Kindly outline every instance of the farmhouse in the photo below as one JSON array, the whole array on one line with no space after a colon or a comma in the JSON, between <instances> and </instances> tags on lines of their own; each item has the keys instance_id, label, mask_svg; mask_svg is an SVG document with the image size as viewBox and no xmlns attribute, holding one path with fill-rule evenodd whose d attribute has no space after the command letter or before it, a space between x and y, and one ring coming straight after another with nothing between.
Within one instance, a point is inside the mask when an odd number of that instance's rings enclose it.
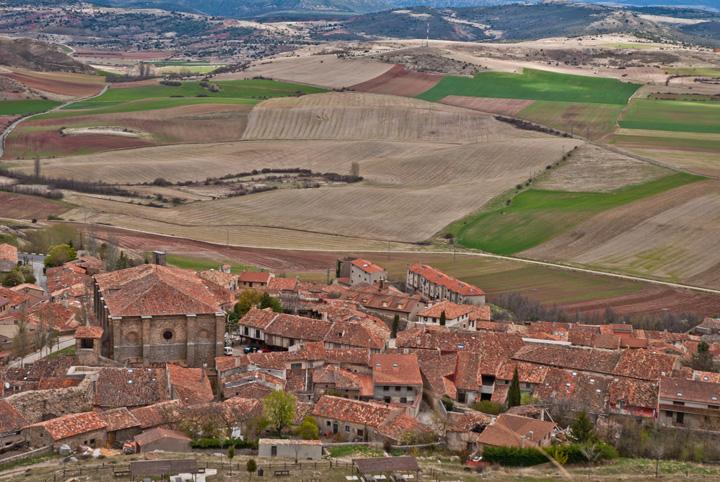
<instances>
[{"instance_id":1,"label":"farmhouse","mask_svg":"<svg viewBox=\"0 0 720 482\"><path fill-rule=\"evenodd\" d=\"M476 441L479 446L487 446L528 447L546 446L550 445L557 428L555 423L517 415L507 414L500 414L494 423L486 427L478 437Z\"/></svg>"},{"instance_id":2,"label":"farmhouse","mask_svg":"<svg viewBox=\"0 0 720 482\"><path fill-rule=\"evenodd\" d=\"M145 364L171 362L180 362L192 367L213 366L215 357L221 355L224 343L225 319L222 305L232 299L232 295L222 287L205 281L193 272L159 265L141 265L137 267L94 276L94 297L95 315L103 329L103 356L122 362Z\"/></svg>"},{"instance_id":3,"label":"farmhouse","mask_svg":"<svg viewBox=\"0 0 720 482\"><path fill-rule=\"evenodd\" d=\"M371 361L374 398L389 403L407 404L415 407L415 413L419 408L420 400L422 396L423 384L418 362L417 356L413 354L406 355L398 354L377 354L372 356Z\"/></svg>"},{"instance_id":4,"label":"farmhouse","mask_svg":"<svg viewBox=\"0 0 720 482\"><path fill-rule=\"evenodd\" d=\"M466 329L475 329L475 319L471 320L470 316L475 310L475 306L471 305L461 305L445 300L434 304L423 310L418 313L417 324L442 325L449 328ZM444 317L444 321L440 319Z\"/></svg>"},{"instance_id":5,"label":"farmhouse","mask_svg":"<svg viewBox=\"0 0 720 482\"><path fill-rule=\"evenodd\" d=\"M31 447L42 447L50 444L56 449L61 445L66 444L73 448L83 445L91 447L101 447L105 445L107 424L97 412L70 413L64 416L26 426L22 431L23 435Z\"/></svg>"},{"instance_id":6,"label":"farmhouse","mask_svg":"<svg viewBox=\"0 0 720 482\"><path fill-rule=\"evenodd\" d=\"M441 300L446 299L454 303L465 304L481 305L485 304L485 295L484 291L477 287L454 278L447 275L441 271L428 265L416 263L408 267L406 281L406 290L411 293L418 292L425 298L429 300Z\"/></svg>"},{"instance_id":7,"label":"farmhouse","mask_svg":"<svg viewBox=\"0 0 720 482\"><path fill-rule=\"evenodd\" d=\"M359 257L351 262L350 271L350 284L354 286L363 283L371 285L387 280L387 274L385 270L378 265Z\"/></svg>"},{"instance_id":8,"label":"farmhouse","mask_svg":"<svg viewBox=\"0 0 720 482\"><path fill-rule=\"evenodd\" d=\"M278 439L260 439L258 443L258 456L265 458L275 457L288 458L299 460L317 460L322 458L322 442L318 440L300 440Z\"/></svg>"},{"instance_id":9,"label":"farmhouse","mask_svg":"<svg viewBox=\"0 0 720 482\"><path fill-rule=\"evenodd\" d=\"M246 271L239 274L237 278L237 281L239 288L265 288L274 276L272 273L266 272L258 272Z\"/></svg>"},{"instance_id":10,"label":"farmhouse","mask_svg":"<svg viewBox=\"0 0 720 482\"><path fill-rule=\"evenodd\" d=\"M18 264L18 252L17 247L3 242L0 246L0 272L8 272L14 269Z\"/></svg>"},{"instance_id":11,"label":"farmhouse","mask_svg":"<svg viewBox=\"0 0 720 482\"><path fill-rule=\"evenodd\" d=\"M664 377L660 379L658 398L658 422L664 425L684 427L692 429L720 430L720 384L679 378Z\"/></svg>"}]
</instances>

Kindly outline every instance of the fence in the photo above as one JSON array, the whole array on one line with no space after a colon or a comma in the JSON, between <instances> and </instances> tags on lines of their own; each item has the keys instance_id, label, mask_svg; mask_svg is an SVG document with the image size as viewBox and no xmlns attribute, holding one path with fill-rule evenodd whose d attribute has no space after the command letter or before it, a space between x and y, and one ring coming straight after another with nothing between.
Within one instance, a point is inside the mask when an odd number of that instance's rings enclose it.
<instances>
[{"instance_id":1,"label":"fence","mask_svg":"<svg viewBox=\"0 0 720 482\"><path fill-rule=\"evenodd\" d=\"M0 465L4 465L14 463L14 462L52 453L52 446L47 446L32 450L4 458L0 460Z\"/></svg>"}]
</instances>

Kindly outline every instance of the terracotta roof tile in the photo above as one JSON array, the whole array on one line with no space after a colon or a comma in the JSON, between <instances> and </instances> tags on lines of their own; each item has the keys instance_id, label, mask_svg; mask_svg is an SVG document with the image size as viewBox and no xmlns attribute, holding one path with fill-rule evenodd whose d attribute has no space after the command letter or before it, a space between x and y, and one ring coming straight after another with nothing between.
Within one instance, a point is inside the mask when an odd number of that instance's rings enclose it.
<instances>
[{"instance_id":1,"label":"terracotta roof tile","mask_svg":"<svg viewBox=\"0 0 720 482\"><path fill-rule=\"evenodd\" d=\"M107 408L125 407L129 408L148 405L169 399L165 369L155 368L104 368L99 371L95 387L95 406Z\"/></svg>"},{"instance_id":2,"label":"terracotta roof tile","mask_svg":"<svg viewBox=\"0 0 720 482\"><path fill-rule=\"evenodd\" d=\"M77 328L74 335L75 339L98 339L102 338L103 332L103 328L99 326L94 326L84 325Z\"/></svg>"},{"instance_id":3,"label":"terracotta roof tile","mask_svg":"<svg viewBox=\"0 0 720 482\"><path fill-rule=\"evenodd\" d=\"M477 287L454 278L447 275L441 271L431 266L416 263L409 266L409 271L418 274L434 284L446 287L449 291L457 293L464 296L476 296L485 295L484 291Z\"/></svg>"},{"instance_id":4,"label":"terracotta roof tile","mask_svg":"<svg viewBox=\"0 0 720 482\"><path fill-rule=\"evenodd\" d=\"M140 424L141 428L148 428L175 423L181 419L181 412L180 414L181 403L177 400L171 400L157 403L147 406L134 408L130 409L133 416L137 419Z\"/></svg>"},{"instance_id":5,"label":"terracotta roof tile","mask_svg":"<svg viewBox=\"0 0 720 482\"><path fill-rule=\"evenodd\" d=\"M214 394L210 382L203 368L187 368L174 364L167 364L167 370L172 392L173 398L181 401L185 404L195 404L211 402L214 398Z\"/></svg>"},{"instance_id":6,"label":"terracotta roof tile","mask_svg":"<svg viewBox=\"0 0 720 482\"><path fill-rule=\"evenodd\" d=\"M376 385L412 385L421 386L423 384L418 362L418 357L414 354L376 354L371 357L371 362L373 382Z\"/></svg>"},{"instance_id":7,"label":"terracotta roof tile","mask_svg":"<svg viewBox=\"0 0 720 482\"><path fill-rule=\"evenodd\" d=\"M365 272L371 274L385 272L384 268L380 267L380 266L362 258L359 258L352 261L352 265Z\"/></svg>"},{"instance_id":8,"label":"terracotta roof tile","mask_svg":"<svg viewBox=\"0 0 720 482\"><path fill-rule=\"evenodd\" d=\"M134 441L141 447L145 445L159 441L168 438L184 441L189 443L191 439L181 432L161 427L157 427L145 431L135 436Z\"/></svg>"},{"instance_id":9,"label":"terracotta roof tile","mask_svg":"<svg viewBox=\"0 0 720 482\"><path fill-rule=\"evenodd\" d=\"M692 380L681 378L661 377L659 385L659 397L663 399L680 400L687 402L694 402L703 404L720 405L720 384L708 382Z\"/></svg>"},{"instance_id":10,"label":"terracotta roof tile","mask_svg":"<svg viewBox=\"0 0 720 482\"><path fill-rule=\"evenodd\" d=\"M233 297L230 293L215 285L212 289L194 272L160 265L149 264L123 270L96 275L95 280L104 298L105 303L111 316L173 315L180 314L194 314L217 313L222 311L221 305Z\"/></svg>"},{"instance_id":11,"label":"terracotta roof tile","mask_svg":"<svg viewBox=\"0 0 720 482\"><path fill-rule=\"evenodd\" d=\"M18 260L18 252L17 248L13 245L5 243L1 243L0 246L0 260L10 262L17 264Z\"/></svg>"},{"instance_id":12,"label":"terracotta roof tile","mask_svg":"<svg viewBox=\"0 0 720 482\"><path fill-rule=\"evenodd\" d=\"M522 383L537 384L543 383L549 369L548 367L525 362L516 362L508 360L499 366L495 377L500 380L512 380L515 368L518 370L519 381Z\"/></svg>"},{"instance_id":13,"label":"terracotta roof tile","mask_svg":"<svg viewBox=\"0 0 720 482\"><path fill-rule=\"evenodd\" d=\"M113 409L98 412L98 414L103 421L107 424L107 431L112 432L140 426L140 423L134 415L125 407L121 407Z\"/></svg>"},{"instance_id":14,"label":"terracotta roof tile","mask_svg":"<svg viewBox=\"0 0 720 482\"><path fill-rule=\"evenodd\" d=\"M247 271L239 273L238 278L239 282L244 283L260 283L267 284L273 275L268 272L258 272Z\"/></svg>"},{"instance_id":15,"label":"terracotta roof tile","mask_svg":"<svg viewBox=\"0 0 720 482\"><path fill-rule=\"evenodd\" d=\"M480 435L477 440L482 445L505 446L518 447L516 446L539 445L541 441L552 433L556 427L554 423L539 420L532 418L508 414L501 414L492 425L488 426Z\"/></svg>"},{"instance_id":16,"label":"terracotta roof tile","mask_svg":"<svg viewBox=\"0 0 720 482\"><path fill-rule=\"evenodd\" d=\"M475 311L475 307L471 305L463 305L450 302L450 301L445 300L434 304L423 310L418 313L418 316L434 318L439 318L444 311L447 320L453 320L472 313Z\"/></svg>"},{"instance_id":17,"label":"terracotta roof tile","mask_svg":"<svg viewBox=\"0 0 720 482\"><path fill-rule=\"evenodd\" d=\"M18 410L5 400L0 400L0 433L7 433L19 431L23 426L27 425L27 422Z\"/></svg>"},{"instance_id":18,"label":"terracotta roof tile","mask_svg":"<svg viewBox=\"0 0 720 482\"><path fill-rule=\"evenodd\" d=\"M284 291L296 291L298 287L298 280L295 278L288 278L274 277L268 282L267 289L269 291L279 292Z\"/></svg>"},{"instance_id":19,"label":"terracotta roof tile","mask_svg":"<svg viewBox=\"0 0 720 482\"><path fill-rule=\"evenodd\" d=\"M658 386L657 382L645 381L623 377L618 377L609 382L608 389L608 400L611 406L618 407L622 401L624 407L634 407L652 410L656 409L658 398Z\"/></svg>"},{"instance_id":20,"label":"terracotta roof tile","mask_svg":"<svg viewBox=\"0 0 720 482\"><path fill-rule=\"evenodd\" d=\"M424 349L437 350L445 352L459 352L463 351L480 352L498 351L504 354L513 353L524 345L521 335L491 332L483 332L445 331L423 327L415 327L399 332L396 342L398 348Z\"/></svg>"},{"instance_id":21,"label":"terracotta roof tile","mask_svg":"<svg viewBox=\"0 0 720 482\"><path fill-rule=\"evenodd\" d=\"M81 413L75 413L30 425L28 428L42 427L47 432L54 441L58 441L86 433L106 429L107 423L95 412L85 412Z\"/></svg>"}]
</instances>

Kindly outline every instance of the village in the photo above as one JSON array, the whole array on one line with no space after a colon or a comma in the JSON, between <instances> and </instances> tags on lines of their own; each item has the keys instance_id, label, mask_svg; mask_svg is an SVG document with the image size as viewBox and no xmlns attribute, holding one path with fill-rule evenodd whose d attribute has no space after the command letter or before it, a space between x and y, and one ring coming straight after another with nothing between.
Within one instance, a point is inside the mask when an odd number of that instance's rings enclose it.
<instances>
[{"instance_id":1,"label":"village","mask_svg":"<svg viewBox=\"0 0 720 482\"><path fill-rule=\"evenodd\" d=\"M382 266L363 258L338 258L335 276L330 283L305 281L262 271L231 272L230 265L197 272L166 265L167 253L158 251L139 265L107 272L103 261L80 251L74 259L45 269L47 289L28 282L0 288L0 339L2 343L2 400L0 404L0 463L42 453L57 453L69 460L162 452L190 454L197 449L240 450L256 457L246 470L262 475L262 460L284 460L291 465L274 476L293 476L293 463L331 458L335 447L347 447L378 451L386 457L353 457L351 481L383 476L399 480L423 479L423 471L411 454L422 448L456 454L466 470L479 472L540 457L539 463L552 459L562 465L584 457L584 463L610 459L652 429L669 455L690 433L705 457L716 458L720 429L720 374L715 370L720 352L720 319L708 318L687 333L634 329L630 324L589 324L536 321L495 321L484 291L422 263L409 264L405 280L391 280ZM12 244L0 245L0 270L6 273L23 269L23 257Z\"/></svg>"}]
</instances>

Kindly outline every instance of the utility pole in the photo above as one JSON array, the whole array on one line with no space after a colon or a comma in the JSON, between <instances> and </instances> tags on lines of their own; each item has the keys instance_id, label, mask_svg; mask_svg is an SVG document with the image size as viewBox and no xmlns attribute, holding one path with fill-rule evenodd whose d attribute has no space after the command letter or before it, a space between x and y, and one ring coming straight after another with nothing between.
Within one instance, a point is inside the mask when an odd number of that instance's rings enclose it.
<instances>
[{"instance_id":1,"label":"utility pole","mask_svg":"<svg viewBox=\"0 0 720 482\"><path fill-rule=\"evenodd\" d=\"M426 47L429 47L429 35L430 25L429 20L426 25Z\"/></svg>"}]
</instances>

